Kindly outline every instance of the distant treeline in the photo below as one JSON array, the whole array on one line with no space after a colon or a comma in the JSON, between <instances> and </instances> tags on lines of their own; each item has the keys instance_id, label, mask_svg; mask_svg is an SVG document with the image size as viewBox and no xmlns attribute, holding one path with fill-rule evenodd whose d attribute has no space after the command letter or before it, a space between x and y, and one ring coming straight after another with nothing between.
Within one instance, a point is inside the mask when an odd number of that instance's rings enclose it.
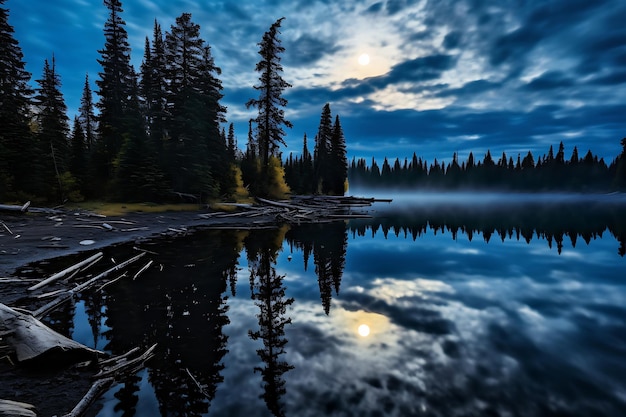
<instances>
[{"instance_id":1,"label":"distant treeline","mask_svg":"<svg viewBox=\"0 0 626 417\"><path fill-rule=\"evenodd\" d=\"M515 160L504 153L497 161L488 150L482 160L476 159L471 151L466 161L460 162L456 153L448 164L435 160L430 164L414 153L412 159L396 160L392 163L385 157L381 167L374 158L368 166L366 159L353 159L349 167L348 176L351 186L435 189L458 189L462 188L518 190L527 191L547 191L551 190L589 192L602 191L626 190L626 138L621 140L623 151L609 164L589 151L581 158L575 146L570 157L566 158L562 141L555 155L552 145L547 153L537 158L529 151L524 157L518 154Z\"/></svg>"}]
</instances>

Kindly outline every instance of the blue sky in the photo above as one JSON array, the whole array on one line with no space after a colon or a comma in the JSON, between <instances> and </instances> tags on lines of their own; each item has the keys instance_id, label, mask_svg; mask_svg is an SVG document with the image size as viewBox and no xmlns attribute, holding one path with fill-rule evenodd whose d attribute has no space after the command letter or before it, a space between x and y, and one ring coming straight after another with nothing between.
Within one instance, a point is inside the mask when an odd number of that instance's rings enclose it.
<instances>
[{"instance_id":1,"label":"blue sky","mask_svg":"<svg viewBox=\"0 0 626 417\"><path fill-rule=\"evenodd\" d=\"M536 155L547 153L549 146L563 141L568 159L575 144L582 155L589 149L610 162L621 150L620 141L626 134L626 2L620 0L503 0L496 2L477 0L260 0L252 2L207 0L122 0L131 45L133 63L138 70L143 56L145 36L151 37L155 17L166 32L182 12L190 12L213 51L217 66L221 67L228 121L234 123L240 146L245 146L248 119L253 115L243 104L258 94L251 88L257 81L258 41L276 18L285 17L282 27L284 78L294 86L287 93L287 117L295 126L287 131L285 155L301 152L304 132L313 142L323 105L329 101L333 113L341 117L350 157L410 157L413 152L427 159L450 160L456 151L463 160L471 150L481 159L487 149L499 156L504 151L513 158L530 150ZM34 81L41 76L44 60L54 53L71 117L78 106L85 75L89 73L93 90L100 68L97 60L104 41L102 29L108 12L100 0L9 0L5 3ZM369 54L369 64L359 64L360 55Z\"/></svg>"}]
</instances>

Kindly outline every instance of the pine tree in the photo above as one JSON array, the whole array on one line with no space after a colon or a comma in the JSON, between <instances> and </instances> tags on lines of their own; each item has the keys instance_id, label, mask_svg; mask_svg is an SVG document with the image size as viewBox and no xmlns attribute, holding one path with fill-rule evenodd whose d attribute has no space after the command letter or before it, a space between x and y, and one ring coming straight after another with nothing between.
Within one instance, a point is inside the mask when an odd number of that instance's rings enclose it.
<instances>
[{"instance_id":1,"label":"pine tree","mask_svg":"<svg viewBox=\"0 0 626 417\"><path fill-rule=\"evenodd\" d=\"M229 153L229 144L224 128L219 135L221 124L226 122L225 116L226 108L219 103L222 98L222 83L218 77L221 73L221 69L215 65L210 46L206 45L203 49L198 86L204 108L204 118L207 122L205 134L208 152L208 160L210 169L217 182L220 196L231 196L237 187L233 167L235 163L234 150L234 127L233 130L233 153Z\"/></svg>"},{"instance_id":2,"label":"pine tree","mask_svg":"<svg viewBox=\"0 0 626 417\"><path fill-rule=\"evenodd\" d=\"M623 138L620 142L623 148L621 154L617 157L616 161L616 165L615 176L613 186L620 190L626 190L626 138Z\"/></svg>"},{"instance_id":3,"label":"pine tree","mask_svg":"<svg viewBox=\"0 0 626 417\"><path fill-rule=\"evenodd\" d=\"M261 59L257 64L255 70L260 73L259 83L253 87L260 92L259 99L251 99L246 103L246 107L256 107L259 115L253 120L256 125L258 148L263 167L268 167L270 155L275 155L280 146L285 144L283 137L285 133L282 126L292 128L292 123L285 119L283 108L287 105L287 101L282 95L284 90L292 86L282 78L283 69L280 55L285 51L278 36L280 33L279 29L284 18L279 18L263 36L262 41L258 44L260 48L259 53Z\"/></svg>"},{"instance_id":4,"label":"pine tree","mask_svg":"<svg viewBox=\"0 0 626 417\"><path fill-rule=\"evenodd\" d=\"M305 132L303 139L303 148L301 160L300 176L302 179L303 188L302 186L302 192L306 194L311 193L315 191L314 168L313 158L308 148L307 137Z\"/></svg>"},{"instance_id":5,"label":"pine tree","mask_svg":"<svg viewBox=\"0 0 626 417\"><path fill-rule=\"evenodd\" d=\"M167 184L163 173L157 163L156 153L148 140L139 101L139 88L136 73L130 81L129 99L127 103L127 109L123 121L126 131L123 135L123 143L115 162L115 196L127 201L150 201L159 200L163 198Z\"/></svg>"},{"instance_id":6,"label":"pine tree","mask_svg":"<svg viewBox=\"0 0 626 417\"><path fill-rule=\"evenodd\" d=\"M75 116L73 124L71 140L70 141L70 157L68 166L69 170L73 177L79 181L79 185L82 185L86 178L87 166L87 152L85 135L79 117Z\"/></svg>"},{"instance_id":7,"label":"pine tree","mask_svg":"<svg viewBox=\"0 0 626 417\"><path fill-rule=\"evenodd\" d=\"M146 38L146 48L144 54L144 60L140 69L141 74L140 93L146 124L146 128L151 146L155 151L162 170L167 170L167 157L165 151L164 145L167 135L165 123L167 112L166 81L166 68L165 45L161 28L155 18L153 33L152 45Z\"/></svg>"},{"instance_id":8,"label":"pine tree","mask_svg":"<svg viewBox=\"0 0 626 417\"><path fill-rule=\"evenodd\" d=\"M93 97L90 85L88 73L87 75L86 73L82 96L80 101L79 114L78 118L85 137L85 142L87 151L89 154L95 149L97 125L94 109Z\"/></svg>"},{"instance_id":9,"label":"pine tree","mask_svg":"<svg viewBox=\"0 0 626 417\"><path fill-rule=\"evenodd\" d=\"M331 142L331 155L330 159L331 167L331 175L329 179L331 183L330 192L336 195L344 195L346 186L348 166L346 145L343 131L340 122L339 116L337 115L332 129Z\"/></svg>"},{"instance_id":10,"label":"pine tree","mask_svg":"<svg viewBox=\"0 0 626 417\"><path fill-rule=\"evenodd\" d=\"M259 161L257 147L253 132L252 124L252 120L250 120L247 138L246 151L244 154L241 162L242 178L244 186L248 188L249 192L253 195L257 195L259 192L259 179L258 177L260 173Z\"/></svg>"},{"instance_id":11,"label":"pine tree","mask_svg":"<svg viewBox=\"0 0 626 417\"><path fill-rule=\"evenodd\" d=\"M234 124L230 122L227 139L228 151L230 159L235 160L236 158L237 150L237 146L236 139L234 131Z\"/></svg>"},{"instance_id":12,"label":"pine tree","mask_svg":"<svg viewBox=\"0 0 626 417\"><path fill-rule=\"evenodd\" d=\"M56 72L55 58L53 56L51 64L45 59L42 78L36 81L39 85L34 101L35 106L37 110L36 119L38 127L37 138L42 158L42 174L40 195L50 198L57 197L61 202L67 197L60 176L68 170L70 154L69 149L69 120L67 116L67 107L60 89L61 85L60 78Z\"/></svg>"},{"instance_id":13,"label":"pine tree","mask_svg":"<svg viewBox=\"0 0 626 417\"><path fill-rule=\"evenodd\" d=\"M130 111L132 106L131 101L136 101L134 84L135 72L130 63L130 47L124 21L121 16L123 12L121 0L103 0L109 12L109 16L104 26L105 44L103 49L98 51L102 56L98 61L102 67L102 72L99 73L100 79L96 81L100 98L97 106L100 111L98 119L98 133L99 139L96 160L99 180L107 181L113 178L114 171L113 162L118 156L124 142L124 138L134 127L127 124L131 120L125 116Z\"/></svg>"},{"instance_id":14,"label":"pine tree","mask_svg":"<svg viewBox=\"0 0 626 417\"><path fill-rule=\"evenodd\" d=\"M25 191L31 193L35 191L36 185L33 179L33 161L36 155L36 149L33 138L29 129L30 98L33 92L28 84L32 75L25 70L23 54L18 42L14 37L14 28L8 23L9 13L8 9L0 7L0 151L0 198L4 200L9 192ZM4 5L5 0L0 0L0 5Z\"/></svg>"},{"instance_id":15,"label":"pine tree","mask_svg":"<svg viewBox=\"0 0 626 417\"><path fill-rule=\"evenodd\" d=\"M333 130L331 109L329 103L326 103L322 110L318 132L315 138L314 158L315 174L315 191L325 194L329 192L331 187L332 167L331 155Z\"/></svg>"},{"instance_id":16,"label":"pine tree","mask_svg":"<svg viewBox=\"0 0 626 417\"><path fill-rule=\"evenodd\" d=\"M222 94L221 82L217 77L221 70L214 64L209 48L200 37L200 26L191 21L191 14L183 13L165 36L168 88L167 92L170 136L168 145L171 162L171 172L174 188L179 191L203 195L216 195L223 189L232 188L226 144L220 133L220 123L224 121L225 108L219 104Z\"/></svg>"}]
</instances>

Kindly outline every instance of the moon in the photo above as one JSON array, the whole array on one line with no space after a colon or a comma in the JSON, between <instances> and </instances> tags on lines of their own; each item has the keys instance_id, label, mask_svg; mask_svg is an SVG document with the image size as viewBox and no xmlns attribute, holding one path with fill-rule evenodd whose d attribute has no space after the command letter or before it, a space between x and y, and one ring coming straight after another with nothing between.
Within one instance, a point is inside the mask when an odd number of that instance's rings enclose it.
<instances>
[{"instance_id":1,"label":"moon","mask_svg":"<svg viewBox=\"0 0 626 417\"><path fill-rule=\"evenodd\" d=\"M360 55L358 59L359 64L365 66L369 64L370 62L370 57L368 54L364 53Z\"/></svg>"},{"instance_id":2,"label":"moon","mask_svg":"<svg viewBox=\"0 0 626 417\"><path fill-rule=\"evenodd\" d=\"M366 324L361 324L358 328L358 334L363 337L367 337L370 333L370 327Z\"/></svg>"}]
</instances>

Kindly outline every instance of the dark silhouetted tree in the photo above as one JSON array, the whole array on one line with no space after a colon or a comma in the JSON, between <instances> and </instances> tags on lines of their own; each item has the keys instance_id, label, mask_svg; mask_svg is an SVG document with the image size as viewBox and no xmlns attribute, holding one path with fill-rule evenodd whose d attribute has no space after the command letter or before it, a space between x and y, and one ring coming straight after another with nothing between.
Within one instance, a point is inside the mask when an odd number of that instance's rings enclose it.
<instances>
[{"instance_id":1,"label":"dark silhouetted tree","mask_svg":"<svg viewBox=\"0 0 626 417\"><path fill-rule=\"evenodd\" d=\"M330 191L331 183L331 152L332 146L331 141L333 132L332 119L330 104L326 103L322 110L317 134L315 140L314 155L315 191L326 194Z\"/></svg>"},{"instance_id":2,"label":"dark silhouetted tree","mask_svg":"<svg viewBox=\"0 0 626 417\"><path fill-rule=\"evenodd\" d=\"M130 55L131 51L125 22L122 17L123 10L121 0L103 0L109 14L104 26L105 45L103 49L98 51L102 57L98 61L103 68L96 83L100 99L96 106L99 110L98 121L98 144L94 161L96 165L96 176L101 186L113 178L114 172L114 163L123 145L125 136L137 127L129 124L135 122L132 117L126 117L128 112L132 112L132 103L136 101L135 72L130 63Z\"/></svg>"},{"instance_id":3,"label":"dark silhouetted tree","mask_svg":"<svg viewBox=\"0 0 626 417\"><path fill-rule=\"evenodd\" d=\"M260 93L258 99L251 99L246 103L246 107L256 107L259 115L253 120L256 125L256 134L260 157L264 167L268 166L270 155L274 155L281 145L285 145L283 125L292 128L292 123L285 119L284 110L288 102L283 96L283 91L292 86L282 78L283 67L280 62L284 49L279 38L281 22L285 19L280 17L263 36L262 41L258 44L260 48L259 53L261 59L256 65L255 71L260 72L259 83L253 87Z\"/></svg>"},{"instance_id":4,"label":"dark silhouetted tree","mask_svg":"<svg viewBox=\"0 0 626 417\"><path fill-rule=\"evenodd\" d=\"M210 51L200 36L200 27L191 20L191 14L183 13L165 36L168 86L168 98L169 130L168 151L170 158L170 170L175 190L205 196L213 196L219 194L219 185L216 179L217 169L212 170L212 161L214 166L225 157L226 147L221 141L219 124L223 119L224 108L218 104L221 97L221 85L215 76L220 70L214 66Z\"/></svg>"},{"instance_id":5,"label":"dark silhouetted tree","mask_svg":"<svg viewBox=\"0 0 626 417\"><path fill-rule=\"evenodd\" d=\"M81 98L78 118L85 137L85 143L87 151L90 155L94 148L97 138L96 139L97 124L94 109L93 97L89 81L89 77L86 73L85 81Z\"/></svg>"},{"instance_id":6,"label":"dark silhouetted tree","mask_svg":"<svg viewBox=\"0 0 626 417\"><path fill-rule=\"evenodd\" d=\"M8 23L9 11L3 7L0 8L0 153L0 198L5 199L10 191L14 194L10 195L13 199L17 191L35 192L36 183L33 179L33 162L37 154L34 139L29 129L30 101L33 92L28 84L32 75L26 71L22 51L18 42L14 37L14 28ZM5 0L0 0L0 7L5 4Z\"/></svg>"},{"instance_id":7,"label":"dark silhouetted tree","mask_svg":"<svg viewBox=\"0 0 626 417\"><path fill-rule=\"evenodd\" d=\"M61 90L61 83L60 78L56 72L56 64L53 56L51 66L48 60L45 60L42 78L37 81L39 87L34 98L34 103L37 110L36 116L37 126L37 138L42 159L41 163L42 169L41 187L39 195L62 202L67 196L61 175L65 173L69 168L70 149L69 144L69 123L67 115L67 108Z\"/></svg>"},{"instance_id":8,"label":"dark silhouetted tree","mask_svg":"<svg viewBox=\"0 0 626 417\"><path fill-rule=\"evenodd\" d=\"M331 146L330 161L330 175L329 177L330 183L329 192L335 195L344 195L346 187L348 167L346 143L339 116L337 114L332 130L330 141Z\"/></svg>"},{"instance_id":9,"label":"dark silhouetted tree","mask_svg":"<svg viewBox=\"0 0 626 417\"><path fill-rule=\"evenodd\" d=\"M623 138L620 142L623 148L621 153L616 159L615 164L614 186L620 190L626 190L626 138Z\"/></svg>"},{"instance_id":10,"label":"dark silhouetted tree","mask_svg":"<svg viewBox=\"0 0 626 417\"><path fill-rule=\"evenodd\" d=\"M69 170L72 176L78 181L78 185L82 188L83 184L87 179L87 165L88 161L87 156L87 152L85 136L78 116L75 116L72 130L72 134L70 142L70 149Z\"/></svg>"}]
</instances>

